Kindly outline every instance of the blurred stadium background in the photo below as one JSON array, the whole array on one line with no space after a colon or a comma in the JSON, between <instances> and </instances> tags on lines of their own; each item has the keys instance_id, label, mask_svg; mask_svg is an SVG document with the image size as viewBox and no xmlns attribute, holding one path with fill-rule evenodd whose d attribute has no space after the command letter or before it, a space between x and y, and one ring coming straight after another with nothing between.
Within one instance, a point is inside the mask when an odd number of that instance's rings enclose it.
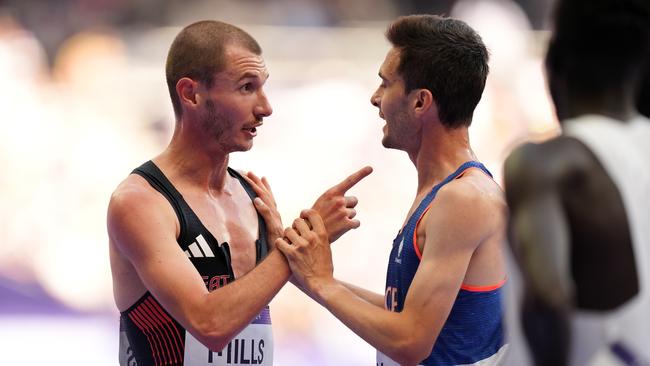
<instances>
[{"instance_id":1,"label":"blurred stadium background","mask_svg":"<svg viewBox=\"0 0 650 366\"><path fill-rule=\"evenodd\" d=\"M275 111L260 130L252 151L232 155L231 166L269 177L286 224L323 191L363 165L372 165L376 171L352 190L360 199L358 210L363 225L334 244L335 276L382 293L389 248L415 194L415 172L405 154L381 148L382 122L368 100L379 83L377 71L389 46L383 35L386 25L398 15L417 13L442 13L463 19L480 32L491 52L491 76L469 132L476 152L500 182L503 159L515 145L527 140L541 140L557 134L558 128L545 88L542 61L548 35L545 30L552 0L401 0L271 0L15 0L0 2L0 167L0 347L1 365L117 365L118 314L113 304L105 221L106 206L112 189L134 168L165 148L173 128L173 114L164 78L164 62L170 42L181 27L199 19L217 19L236 24L251 33L261 44L271 76L265 88ZM290 284L272 302L277 365L374 365L374 350Z\"/></svg>"}]
</instances>

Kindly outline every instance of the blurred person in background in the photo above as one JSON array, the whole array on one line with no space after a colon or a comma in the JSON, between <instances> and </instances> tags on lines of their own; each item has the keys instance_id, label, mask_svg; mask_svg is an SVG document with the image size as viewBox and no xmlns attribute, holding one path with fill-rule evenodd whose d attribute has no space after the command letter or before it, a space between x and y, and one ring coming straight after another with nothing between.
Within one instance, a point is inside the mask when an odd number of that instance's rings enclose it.
<instances>
[{"instance_id":1,"label":"blurred person in background","mask_svg":"<svg viewBox=\"0 0 650 366\"><path fill-rule=\"evenodd\" d=\"M247 177L228 167L229 153L249 150L264 118L273 112L262 87L269 76L258 44L248 33L232 25L215 21L201 21L188 26L177 35L168 53L166 75L176 119L174 134L168 147L159 155L136 169L117 188L111 198L108 210L108 230L115 303L120 312L120 365L207 365L244 364L273 365L273 343L268 303L290 277L290 271L284 256L270 245L282 232L282 226L268 182L249 173ZM371 168L364 168L328 191L314 205L328 220L332 241L360 223L353 219L356 197L344 197L345 191L369 173Z\"/></svg>"},{"instance_id":2,"label":"blurred person in background","mask_svg":"<svg viewBox=\"0 0 650 366\"><path fill-rule=\"evenodd\" d=\"M578 365L607 364L646 365L650 360L650 215L650 121L638 113L635 103L650 45L650 4L645 0L563 0L556 5L554 29L546 57L548 85L563 130L560 136L540 144L526 144L515 150L505 162L506 195L511 211L510 228L512 248L522 273L524 290L520 319L535 365Z\"/></svg>"},{"instance_id":3,"label":"blurred person in background","mask_svg":"<svg viewBox=\"0 0 650 366\"><path fill-rule=\"evenodd\" d=\"M406 220L394 241L389 260L385 296L334 279L332 259L327 235L318 212L305 210L276 244L287 257L293 273L305 292L325 307L348 327L377 349L377 365L404 365L497 364L505 351L502 329L501 291L506 275L502 258L506 221L506 205L503 193L484 166L478 161L469 144L468 131L474 110L482 95L488 72L488 53L479 35L463 21L429 15L401 17L390 25L385 35L393 45L379 71L381 84L370 100L385 120L383 146L405 151L417 169L418 177L417 193Z\"/></svg>"}]
</instances>

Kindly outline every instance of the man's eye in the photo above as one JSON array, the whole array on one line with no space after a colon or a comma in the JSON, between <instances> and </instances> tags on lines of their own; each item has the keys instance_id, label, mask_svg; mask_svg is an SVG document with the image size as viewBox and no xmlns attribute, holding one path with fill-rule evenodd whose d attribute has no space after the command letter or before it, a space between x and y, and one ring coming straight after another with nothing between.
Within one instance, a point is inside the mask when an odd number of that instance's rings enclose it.
<instances>
[{"instance_id":1,"label":"man's eye","mask_svg":"<svg viewBox=\"0 0 650 366\"><path fill-rule=\"evenodd\" d=\"M249 92L253 90L253 88L252 83L246 83L239 89L244 92Z\"/></svg>"}]
</instances>

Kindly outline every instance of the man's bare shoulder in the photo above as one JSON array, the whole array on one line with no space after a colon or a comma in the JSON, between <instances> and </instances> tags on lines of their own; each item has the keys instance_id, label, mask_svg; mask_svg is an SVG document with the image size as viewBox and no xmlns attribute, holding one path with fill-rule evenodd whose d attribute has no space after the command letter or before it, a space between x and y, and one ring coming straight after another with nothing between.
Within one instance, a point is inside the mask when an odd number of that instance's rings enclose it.
<instances>
[{"instance_id":1,"label":"man's bare shoulder","mask_svg":"<svg viewBox=\"0 0 650 366\"><path fill-rule=\"evenodd\" d=\"M115 211L116 213L125 210L133 210L144 209L148 210L152 207L158 205L162 202L162 197L159 192L154 189L145 179L135 174L131 174L120 183L111 195L109 206L109 213Z\"/></svg>"},{"instance_id":2,"label":"man's bare shoulder","mask_svg":"<svg viewBox=\"0 0 650 366\"><path fill-rule=\"evenodd\" d=\"M170 230L174 230L174 224L175 216L172 208L161 194L157 191L144 179L138 175L132 174L119 184L111 196L108 209L107 220L109 235L112 241L121 242L120 238L126 233L135 231L146 231L155 227L159 229L167 227Z\"/></svg>"},{"instance_id":3,"label":"man's bare shoulder","mask_svg":"<svg viewBox=\"0 0 650 366\"><path fill-rule=\"evenodd\" d=\"M504 174L507 191L523 189L545 189L554 187L555 185L573 174L590 169L594 162L593 156L587 147L580 141L574 138L565 136L560 136L541 143L526 143L513 150L504 163Z\"/></svg>"},{"instance_id":4,"label":"man's bare shoulder","mask_svg":"<svg viewBox=\"0 0 650 366\"><path fill-rule=\"evenodd\" d=\"M500 229L504 224L507 213L507 207L503 192L500 188L490 177L479 171L469 171L460 178L452 181L439 190L434 201L433 214L429 216L429 221L434 226L430 228L435 232L446 229L466 232L468 237L467 244L476 244ZM472 228L472 230L463 230L463 228Z\"/></svg>"},{"instance_id":5,"label":"man's bare shoulder","mask_svg":"<svg viewBox=\"0 0 650 366\"><path fill-rule=\"evenodd\" d=\"M483 172L476 169L469 170L459 178L452 181L443 187L437 195L436 200L440 200L445 202L449 205L457 208L457 210L464 210L469 209L478 210L482 213L489 212L498 212L506 210L506 204L504 194L502 190L496 182L489 176Z\"/></svg>"}]
</instances>

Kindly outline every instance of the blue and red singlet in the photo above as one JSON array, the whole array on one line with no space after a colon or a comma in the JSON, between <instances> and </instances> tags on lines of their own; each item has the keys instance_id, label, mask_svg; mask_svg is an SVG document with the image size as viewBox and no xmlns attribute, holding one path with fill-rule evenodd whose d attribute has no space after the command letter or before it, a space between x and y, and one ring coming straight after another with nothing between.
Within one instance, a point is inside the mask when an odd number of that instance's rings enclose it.
<instances>
[{"instance_id":1,"label":"blue and red singlet","mask_svg":"<svg viewBox=\"0 0 650 366\"><path fill-rule=\"evenodd\" d=\"M477 287L462 285L455 300L449 315L438 336L430 355L419 363L421 365L471 365L482 361L480 365L494 365L503 352L504 340L502 322L501 289L504 281L493 286ZM394 240L387 271L385 305L388 310L401 313L407 293L420 263L421 255L416 243L416 232L419 222L430 206L440 188L458 177L469 168L478 168L491 176L490 172L479 162L470 161L463 164L453 173L433 188L422 201ZM392 366L398 364L379 351L377 351L377 366Z\"/></svg>"}]
</instances>

